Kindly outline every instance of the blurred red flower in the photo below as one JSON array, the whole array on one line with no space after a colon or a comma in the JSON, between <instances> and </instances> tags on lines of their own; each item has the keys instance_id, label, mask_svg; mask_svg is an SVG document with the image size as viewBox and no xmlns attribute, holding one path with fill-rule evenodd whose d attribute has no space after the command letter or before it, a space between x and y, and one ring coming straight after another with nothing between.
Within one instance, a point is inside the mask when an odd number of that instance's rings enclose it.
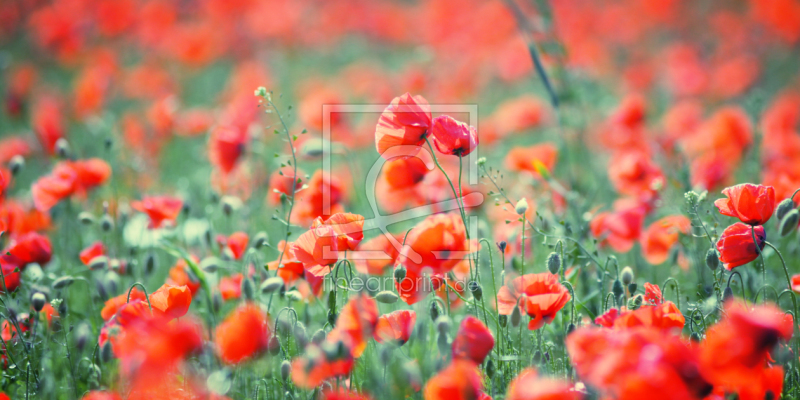
<instances>
[{"instance_id":1,"label":"blurred red flower","mask_svg":"<svg viewBox=\"0 0 800 400\"><path fill-rule=\"evenodd\" d=\"M749 225L761 225L767 222L771 217L775 209L775 191L773 187L769 186L757 185L746 183L726 188L722 192L727 198L716 200L714 204L722 215L736 217L742 222Z\"/></svg>"},{"instance_id":2,"label":"blurred red flower","mask_svg":"<svg viewBox=\"0 0 800 400\"><path fill-rule=\"evenodd\" d=\"M764 248L766 240L766 233L763 226L752 226L737 222L724 230L716 245L720 254L719 258L726 269L731 270L736 267L749 263L759 257L760 251ZM754 242L753 235L755 235L756 242Z\"/></svg>"},{"instance_id":3,"label":"blurred red flower","mask_svg":"<svg viewBox=\"0 0 800 400\"><path fill-rule=\"evenodd\" d=\"M398 258L400 263L411 273L419 275L426 271L432 274L446 273L453 269L457 264L471 253L477 250L477 244L467 239L467 233L460 216L456 213L448 213L446 214L434 214L417 224L406 237L405 246Z\"/></svg>"},{"instance_id":4,"label":"blurred red flower","mask_svg":"<svg viewBox=\"0 0 800 400\"><path fill-rule=\"evenodd\" d=\"M498 292L498 313L503 316L512 314L514 307L518 305L521 311L527 313L531 318L528 326L529 330L536 330L548 323L552 322L558 312L570 301L571 297L567 288L560 283L557 275L546 272L545 273L527 274L516 278L508 285L504 285Z\"/></svg>"},{"instance_id":5,"label":"blurred red flower","mask_svg":"<svg viewBox=\"0 0 800 400\"><path fill-rule=\"evenodd\" d=\"M266 313L256 304L248 303L240 306L227 316L223 322L218 325L215 331L214 340L221 359L227 364L238 364L244 361L255 357L266 349L270 334L269 322Z\"/></svg>"},{"instance_id":6,"label":"blurred red flower","mask_svg":"<svg viewBox=\"0 0 800 400\"><path fill-rule=\"evenodd\" d=\"M192 301L192 294L187 286L177 286L169 284L165 284L150 295L150 303L154 311L158 311L167 318L178 318L183 316L187 313Z\"/></svg>"},{"instance_id":7,"label":"blurred red flower","mask_svg":"<svg viewBox=\"0 0 800 400\"><path fill-rule=\"evenodd\" d=\"M468 315L462 320L457 333L453 341L452 348L453 358L470 360L477 364L482 364L484 360L494 347L495 341L494 337L491 332L484 323L474 316Z\"/></svg>"},{"instance_id":8,"label":"blurred red flower","mask_svg":"<svg viewBox=\"0 0 800 400\"><path fill-rule=\"evenodd\" d=\"M139 212L146 213L150 219L149 227L153 229L161 227L163 223L169 221L174 223L180 213L183 206L183 201L179 198L167 196L144 197L141 201L131 201L131 207Z\"/></svg>"},{"instance_id":9,"label":"blurred red flower","mask_svg":"<svg viewBox=\"0 0 800 400\"><path fill-rule=\"evenodd\" d=\"M412 310L398 310L380 316L375 327L374 337L377 342L382 343L392 343L401 346L408 341L414 329L416 321L416 312Z\"/></svg>"},{"instance_id":10,"label":"blurred red flower","mask_svg":"<svg viewBox=\"0 0 800 400\"><path fill-rule=\"evenodd\" d=\"M640 241L642 248L642 253L646 261L651 264L656 265L663 263L669 258L669 254L673 246L678 242L679 234L689 235L691 227L691 221L686 217L682 215L675 215L662 218L654 222L642 233Z\"/></svg>"},{"instance_id":11,"label":"blurred red flower","mask_svg":"<svg viewBox=\"0 0 800 400\"><path fill-rule=\"evenodd\" d=\"M449 366L440 371L427 382L424 391L424 400L476 400L480 398L483 384L482 379L475 364L471 361L463 360L454 360Z\"/></svg>"},{"instance_id":12,"label":"blurred red flower","mask_svg":"<svg viewBox=\"0 0 800 400\"><path fill-rule=\"evenodd\" d=\"M545 377L539 377L537 371L531 367L523 370L513 379L509 385L506 397L507 400L578 400L583 397L581 393L572 390L568 382Z\"/></svg>"},{"instance_id":13,"label":"blurred red flower","mask_svg":"<svg viewBox=\"0 0 800 400\"><path fill-rule=\"evenodd\" d=\"M342 341L350 350L353 357L358 358L366 348L369 339L373 337L378 320L378 309L376 301L364 293L358 296L351 298L348 302L341 310L336 321L335 328L328 333L328 340L334 341Z\"/></svg>"}]
</instances>

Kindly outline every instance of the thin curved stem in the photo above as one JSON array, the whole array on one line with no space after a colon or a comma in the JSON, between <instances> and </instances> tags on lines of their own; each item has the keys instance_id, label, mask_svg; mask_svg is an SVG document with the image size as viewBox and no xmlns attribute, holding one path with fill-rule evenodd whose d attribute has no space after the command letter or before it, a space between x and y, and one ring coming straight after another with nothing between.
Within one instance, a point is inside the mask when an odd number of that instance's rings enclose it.
<instances>
[{"instance_id":1,"label":"thin curved stem","mask_svg":"<svg viewBox=\"0 0 800 400\"><path fill-rule=\"evenodd\" d=\"M129 289L127 296L126 303L129 303L131 298L132 290L137 286L141 287L145 294L145 297L147 301L147 303L152 314L152 307L150 302L149 295L146 288L143 284L139 282L134 282Z\"/></svg>"}]
</instances>

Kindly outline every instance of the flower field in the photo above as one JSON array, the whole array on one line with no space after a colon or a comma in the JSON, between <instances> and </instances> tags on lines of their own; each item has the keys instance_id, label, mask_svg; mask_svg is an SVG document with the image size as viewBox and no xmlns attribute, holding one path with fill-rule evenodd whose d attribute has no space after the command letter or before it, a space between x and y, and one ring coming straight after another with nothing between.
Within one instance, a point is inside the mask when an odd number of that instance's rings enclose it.
<instances>
[{"instance_id":1,"label":"flower field","mask_svg":"<svg viewBox=\"0 0 800 400\"><path fill-rule=\"evenodd\" d=\"M0 399L544 400L771 400L800 398L800 237L800 0L3 0L0 4L0 348Z\"/></svg>"}]
</instances>

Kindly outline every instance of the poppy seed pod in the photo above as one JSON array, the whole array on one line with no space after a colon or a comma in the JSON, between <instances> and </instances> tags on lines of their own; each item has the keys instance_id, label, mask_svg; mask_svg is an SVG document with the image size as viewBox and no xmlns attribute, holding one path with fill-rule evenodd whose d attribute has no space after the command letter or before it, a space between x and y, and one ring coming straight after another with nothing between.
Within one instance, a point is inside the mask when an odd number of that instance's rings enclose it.
<instances>
[{"instance_id":1,"label":"poppy seed pod","mask_svg":"<svg viewBox=\"0 0 800 400\"><path fill-rule=\"evenodd\" d=\"M561 268L561 258L559 254L555 252L551 252L548 256L546 261L548 270L553 274L558 274Z\"/></svg>"},{"instance_id":2,"label":"poppy seed pod","mask_svg":"<svg viewBox=\"0 0 800 400\"><path fill-rule=\"evenodd\" d=\"M33 307L36 312L40 312L43 308L46 303L46 298L44 294L40 292L36 292L31 298L31 303Z\"/></svg>"},{"instance_id":3,"label":"poppy seed pod","mask_svg":"<svg viewBox=\"0 0 800 400\"><path fill-rule=\"evenodd\" d=\"M521 312L519 306L520 305L515 305L511 314L511 316L510 321L513 327L518 327L521 321Z\"/></svg>"},{"instance_id":4,"label":"poppy seed pod","mask_svg":"<svg viewBox=\"0 0 800 400\"><path fill-rule=\"evenodd\" d=\"M776 208L775 214L778 220L782 220L788 213L794 209L795 205L791 198L787 198L780 202Z\"/></svg>"},{"instance_id":5,"label":"poppy seed pod","mask_svg":"<svg viewBox=\"0 0 800 400\"><path fill-rule=\"evenodd\" d=\"M633 282L634 278L634 274L631 268L632 267L624 267L620 274L620 278L622 282L625 286L627 286Z\"/></svg>"},{"instance_id":6,"label":"poppy seed pod","mask_svg":"<svg viewBox=\"0 0 800 400\"><path fill-rule=\"evenodd\" d=\"M796 229L800 220L800 212L795 209L787 213L780 223L780 229L781 236L785 236L789 234Z\"/></svg>"},{"instance_id":7,"label":"poppy seed pod","mask_svg":"<svg viewBox=\"0 0 800 400\"><path fill-rule=\"evenodd\" d=\"M260 289L262 293L266 294L270 294L278 290L283 287L284 283L283 279L279 277L273 277L267 279L260 285Z\"/></svg>"},{"instance_id":8,"label":"poppy seed pod","mask_svg":"<svg viewBox=\"0 0 800 400\"><path fill-rule=\"evenodd\" d=\"M515 212L519 215L523 215L527 212L528 208L528 204L525 198L522 198L516 203L515 208Z\"/></svg>"},{"instance_id":9,"label":"poppy seed pod","mask_svg":"<svg viewBox=\"0 0 800 400\"><path fill-rule=\"evenodd\" d=\"M707 252L705 260L707 267L713 271L714 271L718 268L719 264L719 258L716 249L712 247Z\"/></svg>"},{"instance_id":10,"label":"poppy seed pod","mask_svg":"<svg viewBox=\"0 0 800 400\"><path fill-rule=\"evenodd\" d=\"M391 291L380 291L375 297L375 298L378 302L386 304L391 304L395 303L399 299L398 295Z\"/></svg>"},{"instance_id":11,"label":"poppy seed pod","mask_svg":"<svg viewBox=\"0 0 800 400\"><path fill-rule=\"evenodd\" d=\"M283 360L280 367L280 374L282 381L287 382L290 376L291 368L291 363L287 360Z\"/></svg>"},{"instance_id":12,"label":"poppy seed pod","mask_svg":"<svg viewBox=\"0 0 800 400\"><path fill-rule=\"evenodd\" d=\"M24 158L20 155L15 155L10 159L9 164L9 168L11 171L12 175L16 176L21 170L24 166L25 162Z\"/></svg>"}]
</instances>

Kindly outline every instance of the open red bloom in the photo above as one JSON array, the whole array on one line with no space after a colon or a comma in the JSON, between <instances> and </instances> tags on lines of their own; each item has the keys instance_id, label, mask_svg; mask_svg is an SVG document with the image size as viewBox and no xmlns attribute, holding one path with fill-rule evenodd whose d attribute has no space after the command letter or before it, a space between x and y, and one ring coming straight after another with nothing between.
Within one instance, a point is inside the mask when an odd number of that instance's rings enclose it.
<instances>
[{"instance_id":1,"label":"open red bloom","mask_svg":"<svg viewBox=\"0 0 800 400\"><path fill-rule=\"evenodd\" d=\"M615 207L615 211L598 213L590 223L590 229L594 237L599 239L603 245L608 245L615 251L624 253L630 250L639 238L646 211L644 206L636 205L631 206L625 205L626 206Z\"/></svg>"},{"instance_id":2,"label":"open red bloom","mask_svg":"<svg viewBox=\"0 0 800 400\"><path fill-rule=\"evenodd\" d=\"M552 322L558 312L570 301L571 297L566 287L560 284L557 275L546 272L535 274L528 274L516 278L508 285L501 287L498 293L498 313L502 315L510 315L517 304L521 311L525 312L532 318L528 326L530 330L535 330L540 328L546 323Z\"/></svg>"},{"instance_id":3,"label":"open red bloom","mask_svg":"<svg viewBox=\"0 0 800 400\"><path fill-rule=\"evenodd\" d=\"M111 167L103 160L94 158L94 159L71 161L63 161L58 163L50 174L40 178L32 185L31 192L35 207L41 211L47 211L60 201L72 195L85 196L89 190L106 182L112 173Z\"/></svg>"},{"instance_id":4,"label":"open red bloom","mask_svg":"<svg viewBox=\"0 0 800 400\"><path fill-rule=\"evenodd\" d=\"M170 269L169 274L168 283L178 286L187 286L192 294L193 295L198 291L201 285L197 278L191 275L187 272L190 268L184 259L179 259L174 266ZM198 262L197 258L192 255L193 261Z\"/></svg>"},{"instance_id":5,"label":"open red bloom","mask_svg":"<svg viewBox=\"0 0 800 400\"><path fill-rule=\"evenodd\" d=\"M426 270L432 274L447 273L472 252L476 250L477 245L467 240L466 231L460 216L456 213L436 214L429 216L414 227L406 239L406 244L399 256L399 262L403 264L409 272L419 275Z\"/></svg>"},{"instance_id":6,"label":"open red bloom","mask_svg":"<svg viewBox=\"0 0 800 400\"><path fill-rule=\"evenodd\" d=\"M544 377L539 377L536 370L532 368L527 368L519 373L510 383L506 396L506 400L577 400L583 397L581 393L571 390L571 386L568 382Z\"/></svg>"},{"instance_id":7,"label":"open red bloom","mask_svg":"<svg viewBox=\"0 0 800 400\"><path fill-rule=\"evenodd\" d=\"M126 292L110 299L106 301L101 313L102 318L107 321L119 311L121 307L128 303L128 293ZM139 289L135 287L130 293L130 301L131 303L137 300L145 300L146 298L145 294Z\"/></svg>"},{"instance_id":8,"label":"open red bloom","mask_svg":"<svg viewBox=\"0 0 800 400\"><path fill-rule=\"evenodd\" d=\"M328 334L328 339L334 341L342 341L351 350L353 357L359 357L366 348L369 339L372 338L375 328L378 322L378 309L376 301L372 298L363 294L351 299L342 309L336 321L335 328Z\"/></svg>"},{"instance_id":9,"label":"open red bloom","mask_svg":"<svg viewBox=\"0 0 800 400\"><path fill-rule=\"evenodd\" d=\"M247 245L249 241L249 236L244 232L235 232L226 238L223 236L219 237L218 240L219 244L228 248L233 256L235 260L240 260L242 256L247 248Z\"/></svg>"},{"instance_id":10,"label":"open red bloom","mask_svg":"<svg viewBox=\"0 0 800 400\"><path fill-rule=\"evenodd\" d=\"M628 151L614 157L610 163L608 172L610 180L615 189L620 193L635 196L643 193L655 191L664 184L664 176L659 166L654 163L649 156L642 152L633 150L635 151Z\"/></svg>"},{"instance_id":11,"label":"open red bloom","mask_svg":"<svg viewBox=\"0 0 800 400\"><path fill-rule=\"evenodd\" d=\"M0 285L0 293L5 292L7 288L8 293L15 291L20 286L21 280L21 270L22 268L21 261L12 255L2 255L0 258L0 267L2 270L4 277L4 281L3 285Z\"/></svg>"},{"instance_id":12,"label":"open red bloom","mask_svg":"<svg viewBox=\"0 0 800 400\"><path fill-rule=\"evenodd\" d=\"M401 96L394 98L381 115L378 121L375 134L377 152L382 155L391 148L397 146L412 146L421 147L424 143L432 123L429 103L421 96L415 96L408 93ZM419 149L413 152L403 152L407 156L413 156Z\"/></svg>"},{"instance_id":13,"label":"open red bloom","mask_svg":"<svg viewBox=\"0 0 800 400\"><path fill-rule=\"evenodd\" d=\"M302 188L303 184L297 181L305 174L301 169L297 168L297 176L295 176L294 168L291 166L287 166L275 171L270 175L269 184L269 192L267 196L270 205L279 205L282 194L290 198L293 190L298 190Z\"/></svg>"},{"instance_id":14,"label":"open red bloom","mask_svg":"<svg viewBox=\"0 0 800 400\"><path fill-rule=\"evenodd\" d=\"M221 170L223 173L228 174L233 171L245 149L248 140L247 131L243 128L232 126L220 126L213 130L210 136L209 143L209 157L213 165Z\"/></svg>"},{"instance_id":15,"label":"open red bloom","mask_svg":"<svg viewBox=\"0 0 800 400\"><path fill-rule=\"evenodd\" d=\"M510 170L519 172L526 171L536 176L540 176L534 165L537 164L544 166L548 171L552 171L557 162L558 156L558 147L552 143L547 142L525 148L519 147L512 148L508 153L504 161L506 168Z\"/></svg>"},{"instance_id":16,"label":"open red bloom","mask_svg":"<svg viewBox=\"0 0 800 400\"><path fill-rule=\"evenodd\" d=\"M478 143L477 129L446 115L442 115L433 119L430 132L434 139L434 144L437 150L443 154L448 155L455 155L461 157L468 155L477 147Z\"/></svg>"},{"instance_id":17,"label":"open red bloom","mask_svg":"<svg viewBox=\"0 0 800 400\"><path fill-rule=\"evenodd\" d=\"M761 225L767 222L772 215L775 209L775 191L773 187L769 186L757 185L746 183L726 188L721 192L727 196L727 198L716 200L714 204L718 208L720 213L724 215L738 218L742 222L749 225Z\"/></svg>"},{"instance_id":18,"label":"open red bloom","mask_svg":"<svg viewBox=\"0 0 800 400\"><path fill-rule=\"evenodd\" d=\"M115 393L111 392L103 391L92 391L85 394L80 400L121 400L121 397ZM2 400L2 396L0 396L0 400Z\"/></svg>"},{"instance_id":19,"label":"open red bloom","mask_svg":"<svg viewBox=\"0 0 800 400\"><path fill-rule=\"evenodd\" d=\"M482 380L476 366L472 361L462 360L454 360L451 364L430 379L424 389L424 400L476 400L480 398L482 387Z\"/></svg>"},{"instance_id":20,"label":"open red bloom","mask_svg":"<svg viewBox=\"0 0 800 400\"><path fill-rule=\"evenodd\" d=\"M611 308L603 314L599 316L594 319L594 323L603 327L609 328L613 327L616 320L620 315L620 311L615 308Z\"/></svg>"},{"instance_id":21,"label":"open red bloom","mask_svg":"<svg viewBox=\"0 0 800 400\"><path fill-rule=\"evenodd\" d=\"M10 247L7 251L9 253L20 261L20 267L23 268L28 264L33 263L37 263L43 266L49 262L52 256L52 246L50 240L45 236L35 232L29 232L18 237L13 241Z\"/></svg>"},{"instance_id":22,"label":"open red bloom","mask_svg":"<svg viewBox=\"0 0 800 400\"><path fill-rule=\"evenodd\" d=\"M683 328L685 324L685 318L675 304L670 301L665 302L657 305L645 305L636 310L623 313L614 320L613 326L618 329L628 329L640 326L657 328L664 331L680 332Z\"/></svg>"},{"instance_id":23,"label":"open red bloom","mask_svg":"<svg viewBox=\"0 0 800 400\"><path fill-rule=\"evenodd\" d=\"M679 234L689 234L692 222L686 217L681 215L675 215L662 218L654 222L643 232L640 240L642 247L642 253L646 261L653 265L657 265L666 261L673 246L678 242Z\"/></svg>"},{"instance_id":24,"label":"open red bloom","mask_svg":"<svg viewBox=\"0 0 800 400\"><path fill-rule=\"evenodd\" d=\"M759 257L760 251L764 248L766 239L766 233L763 226L757 226L753 227L737 222L724 230L717 243L717 248L720 254L719 258L726 269L731 270L736 267L749 263ZM753 239L753 231L754 230L756 243Z\"/></svg>"},{"instance_id":25,"label":"open red bloom","mask_svg":"<svg viewBox=\"0 0 800 400\"><path fill-rule=\"evenodd\" d=\"M398 282L395 278L395 287L400 298L402 300L408 305L412 305L427 297L432 291L432 286L429 282L430 278L427 276L419 274L411 270L407 270L406 276Z\"/></svg>"},{"instance_id":26,"label":"open red bloom","mask_svg":"<svg viewBox=\"0 0 800 400\"><path fill-rule=\"evenodd\" d=\"M90 263L93 258L100 256L105 255L105 247L102 242L98 241L87 247L80 252L80 259L86 266Z\"/></svg>"},{"instance_id":27,"label":"open red bloom","mask_svg":"<svg viewBox=\"0 0 800 400\"><path fill-rule=\"evenodd\" d=\"M470 360L477 364L482 364L487 355L490 353L495 344L495 340L491 332L484 323L474 316L469 315L463 319L452 345L453 359L465 359Z\"/></svg>"},{"instance_id":28,"label":"open red bloom","mask_svg":"<svg viewBox=\"0 0 800 400\"><path fill-rule=\"evenodd\" d=\"M318 276L323 276L331 272L331 265L335 263L339 259L338 254L337 235L332 226L322 224L312 228L299 236L296 241L288 245L289 253L292 257L302 263L308 272Z\"/></svg>"},{"instance_id":29,"label":"open red bloom","mask_svg":"<svg viewBox=\"0 0 800 400\"><path fill-rule=\"evenodd\" d=\"M192 295L187 286L178 286L165 284L150 295L150 302L154 311L157 311L169 318L176 318L184 316L187 313L192 301Z\"/></svg>"},{"instance_id":30,"label":"open red bloom","mask_svg":"<svg viewBox=\"0 0 800 400\"><path fill-rule=\"evenodd\" d=\"M243 275L240 272L231 276L222 277L220 280L218 285L219 291L223 300L239 299L241 296L241 284L243 279Z\"/></svg>"},{"instance_id":31,"label":"open red bloom","mask_svg":"<svg viewBox=\"0 0 800 400\"><path fill-rule=\"evenodd\" d=\"M352 391L349 390L342 387L337 388L339 389L333 390L323 390L320 396L320 400L372 400L369 396Z\"/></svg>"},{"instance_id":32,"label":"open red bloom","mask_svg":"<svg viewBox=\"0 0 800 400\"><path fill-rule=\"evenodd\" d=\"M321 346L312 343L307 346L303 355L294 359L292 363L291 377L296 386L303 389L313 389L329 379L349 374L352 370L354 365L354 359L348 348L340 341L333 341L325 340Z\"/></svg>"},{"instance_id":33,"label":"open red bloom","mask_svg":"<svg viewBox=\"0 0 800 400\"><path fill-rule=\"evenodd\" d=\"M393 343L401 346L408 341L414 329L416 318L416 313L411 310L398 310L387 314L381 315L375 327L374 338L378 343Z\"/></svg>"},{"instance_id":34,"label":"open red bloom","mask_svg":"<svg viewBox=\"0 0 800 400\"><path fill-rule=\"evenodd\" d=\"M366 259L358 259L354 260L356 269L360 273L379 276L384 274L385 270L394 264L399 254L398 250L385 234L382 233L377 236L360 244L357 250L361 251L382 252L386 257L369 257ZM402 244L404 237L396 234L393 238Z\"/></svg>"},{"instance_id":35,"label":"open red bloom","mask_svg":"<svg viewBox=\"0 0 800 400\"><path fill-rule=\"evenodd\" d=\"M336 213L323 221L322 218L317 218L312 224L312 228L322 225L331 226L336 234L337 243L337 247L340 251L355 250L363 238L363 233L364 217L358 214L346 213Z\"/></svg>"},{"instance_id":36,"label":"open red bloom","mask_svg":"<svg viewBox=\"0 0 800 400\"><path fill-rule=\"evenodd\" d=\"M267 316L257 304L244 304L232 312L215 330L214 341L221 359L227 364L236 364L256 356L266 349L270 333L270 329Z\"/></svg>"},{"instance_id":37,"label":"open red bloom","mask_svg":"<svg viewBox=\"0 0 800 400\"><path fill-rule=\"evenodd\" d=\"M426 175L429 171L424 161L417 157L409 157L407 158L394 158L386 162L382 171L382 176L390 188L398 190L411 188L422 182Z\"/></svg>"},{"instance_id":38,"label":"open red bloom","mask_svg":"<svg viewBox=\"0 0 800 400\"><path fill-rule=\"evenodd\" d=\"M179 198L167 196L156 196L152 197L146 197L139 201L135 201L131 202L131 207L140 212L146 213L150 219L150 228L158 228L162 226L164 222L169 221L174 222L178 216L183 206L183 201Z\"/></svg>"}]
</instances>

